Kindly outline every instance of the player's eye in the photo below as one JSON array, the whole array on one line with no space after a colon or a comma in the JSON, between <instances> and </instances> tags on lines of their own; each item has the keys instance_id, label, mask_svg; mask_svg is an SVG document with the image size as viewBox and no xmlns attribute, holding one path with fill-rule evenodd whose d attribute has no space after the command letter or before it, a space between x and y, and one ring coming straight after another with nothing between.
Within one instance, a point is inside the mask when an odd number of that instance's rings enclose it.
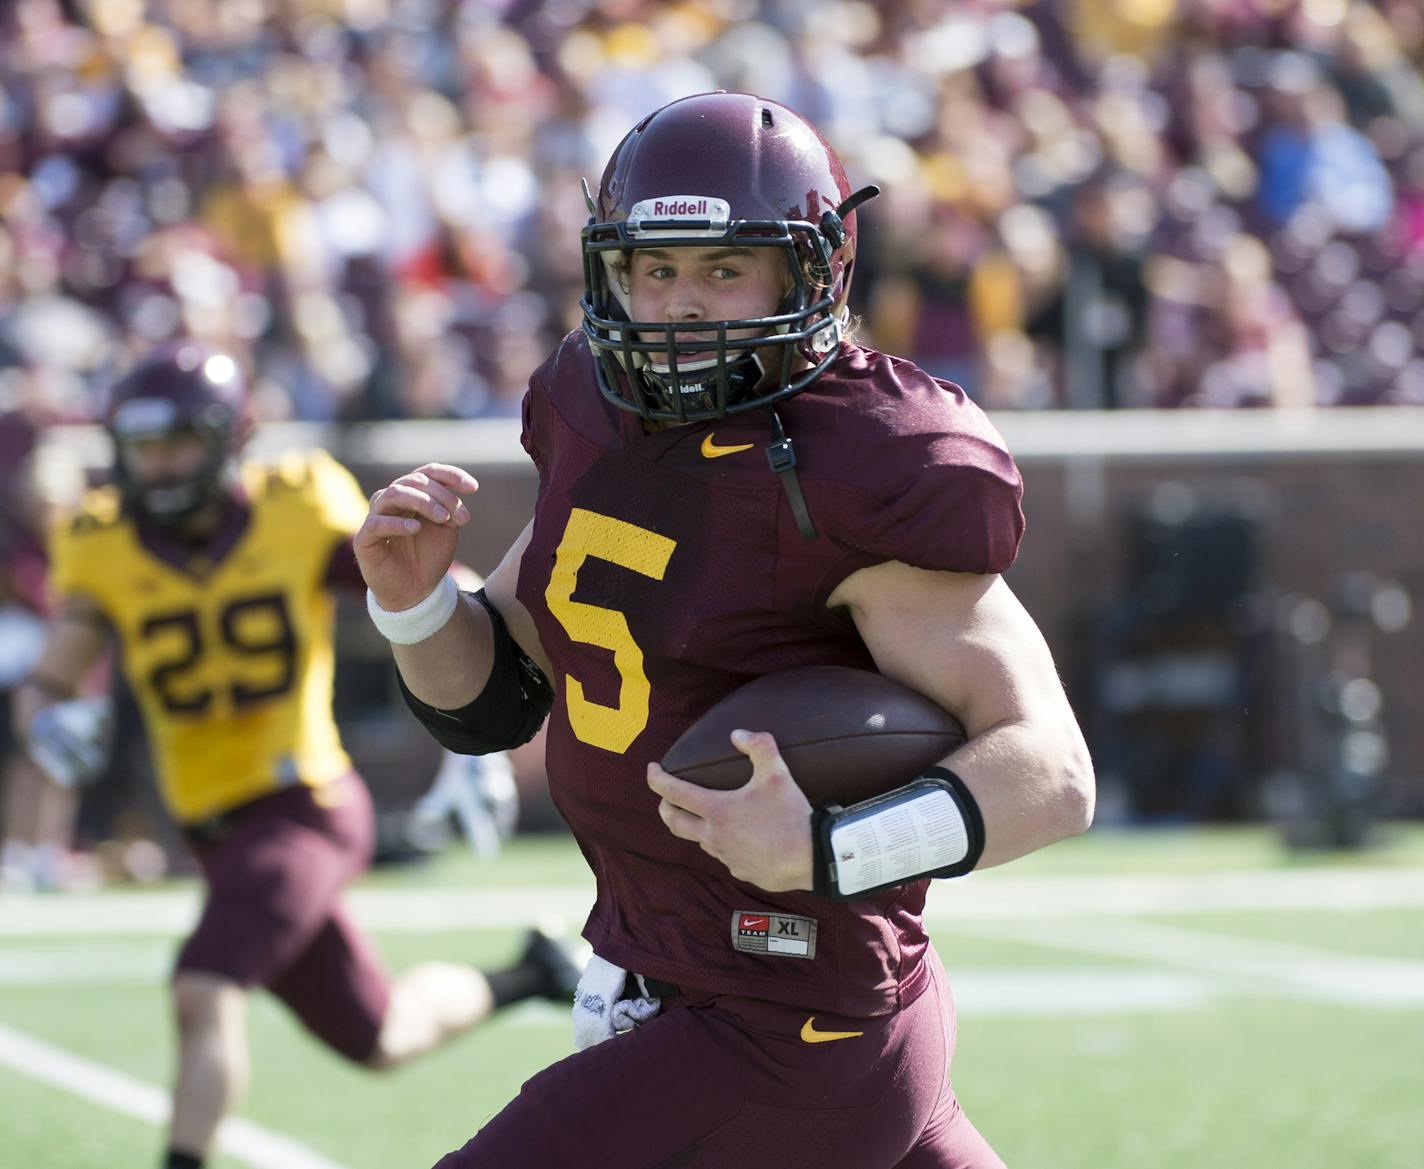
<instances>
[{"instance_id":1,"label":"player's eye","mask_svg":"<svg viewBox=\"0 0 1424 1169\"><path fill-rule=\"evenodd\" d=\"M734 279L740 275L739 270L730 266L720 265L712 270L713 277L717 280L722 281Z\"/></svg>"}]
</instances>

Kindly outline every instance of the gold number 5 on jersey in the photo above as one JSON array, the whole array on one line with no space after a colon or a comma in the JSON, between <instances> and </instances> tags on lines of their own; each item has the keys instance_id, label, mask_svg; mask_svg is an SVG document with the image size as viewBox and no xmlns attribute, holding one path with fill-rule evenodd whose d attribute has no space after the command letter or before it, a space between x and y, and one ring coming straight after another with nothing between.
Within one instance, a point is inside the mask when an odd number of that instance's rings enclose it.
<instances>
[{"instance_id":1,"label":"gold number 5 on jersey","mask_svg":"<svg viewBox=\"0 0 1424 1169\"><path fill-rule=\"evenodd\" d=\"M618 754L626 751L648 723L650 687L645 671L643 653L631 634L623 612L572 600L579 573L590 556L657 580L662 580L677 541L615 518L579 508L573 508L560 543L545 596L550 611L573 640L611 651L621 682L618 705L606 706L586 699L581 681L569 675L565 682L570 725L580 741Z\"/></svg>"}]
</instances>

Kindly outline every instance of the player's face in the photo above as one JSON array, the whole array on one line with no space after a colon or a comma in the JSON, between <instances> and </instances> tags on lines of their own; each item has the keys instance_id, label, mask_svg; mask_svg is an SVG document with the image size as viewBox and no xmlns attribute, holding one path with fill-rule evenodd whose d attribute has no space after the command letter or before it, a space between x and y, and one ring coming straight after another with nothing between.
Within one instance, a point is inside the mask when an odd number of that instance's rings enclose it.
<instances>
[{"instance_id":1,"label":"player's face","mask_svg":"<svg viewBox=\"0 0 1424 1169\"><path fill-rule=\"evenodd\" d=\"M775 314L790 284L784 255L779 248L766 247L736 248L702 248L634 249L628 276L631 313L634 320L698 323L771 316ZM729 331L728 337L755 336L759 329ZM679 363L697 361L699 354L679 355ZM696 341L698 333L677 336L679 341ZM658 336L643 334L645 340L658 340Z\"/></svg>"},{"instance_id":2,"label":"player's face","mask_svg":"<svg viewBox=\"0 0 1424 1169\"><path fill-rule=\"evenodd\" d=\"M189 481L202 473L210 450L208 441L201 435L191 432L178 432L124 440L121 455L128 473L141 484L152 485Z\"/></svg>"}]
</instances>

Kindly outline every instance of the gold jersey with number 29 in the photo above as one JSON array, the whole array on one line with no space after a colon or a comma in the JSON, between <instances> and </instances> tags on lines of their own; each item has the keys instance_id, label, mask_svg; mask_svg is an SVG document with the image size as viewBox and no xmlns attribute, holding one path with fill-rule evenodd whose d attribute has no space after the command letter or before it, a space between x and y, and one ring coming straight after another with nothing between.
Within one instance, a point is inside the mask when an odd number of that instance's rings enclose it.
<instances>
[{"instance_id":1,"label":"gold jersey with number 29","mask_svg":"<svg viewBox=\"0 0 1424 1169\"><path fill-rule=\"evenodd\" d=\"M271 462L245 461L239 470L248 508L240 534L217 560L200 550L182 558L156 551L111 487L90 492L79 511L58 526L53 539L52 587L60 598L79 595L98 605L118 636L124 672L142 710L166 804L181 823L199 821L271 791L299 783L320 788L351 768L333 720L333 601L326 576L334 551L362 524L368 504L353 476L323 451L291 453Z\"/></svg>"}]
</instances>

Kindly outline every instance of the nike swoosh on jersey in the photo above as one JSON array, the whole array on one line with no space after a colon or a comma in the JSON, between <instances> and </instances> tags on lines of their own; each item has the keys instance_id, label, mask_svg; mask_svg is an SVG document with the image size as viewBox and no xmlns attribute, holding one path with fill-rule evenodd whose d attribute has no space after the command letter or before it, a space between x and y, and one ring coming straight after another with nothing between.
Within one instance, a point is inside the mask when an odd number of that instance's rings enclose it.
<instances>
[{"instance_id":1,"label":"nike swoosh on jersey","mask_svg":"<svg viewBox=\"0 0 1424 1169\"><path fill-rule=\"evenodd\" d=\"M711 432L703 438L700 450L704 458L713 459L751 449L756 444L748 444L729 446L720 446L714 443L713 436Z\"/></svg>"},{"instance_id":2,"label":"nike swoosh on jersey","mask_svg":"<svg viewBox=\"0 0 1424 1169\"><path fill-rule=\"evenodd\" d=\"M800 1037L804 1042L813 1044L829 1042L863 1036L863 1031L819 1031L814 1026L815 1016L809 1016L800 1031Z\"/></svg>"}]
</instances>

